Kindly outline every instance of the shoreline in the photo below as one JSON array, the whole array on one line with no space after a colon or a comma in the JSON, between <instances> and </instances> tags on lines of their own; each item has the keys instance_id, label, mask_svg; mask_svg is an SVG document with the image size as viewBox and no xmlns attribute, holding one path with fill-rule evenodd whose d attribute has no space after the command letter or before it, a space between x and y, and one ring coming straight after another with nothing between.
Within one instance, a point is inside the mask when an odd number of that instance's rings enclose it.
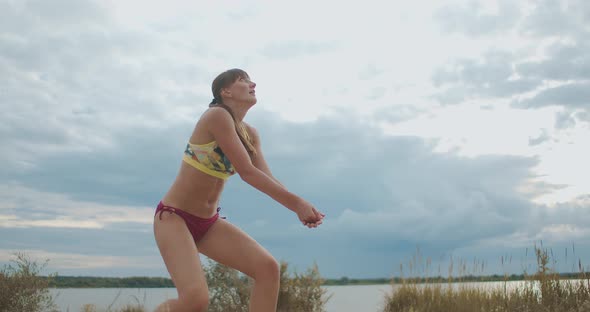
<instances>
[{"instance_id":1,"label":"shoreline","mask_svg":"<svg viewBox=\"0 0 590 312\"><path fill-rule=\"evenodd\" d=\"M53 288L157 288L175 288L171 279L159 277L105 277L83 276L59 276L43 276L40 278L50 279L50 287ZM411 283L414 284L439 284L456 283L489 282L527 281L534 280L534 276L530 275L514 275L458 276L460 277L428 277L406 278L402 279L398 277L390 278L360 279L345 278L335 279L324 279L321 286L345 286L368 285L381 285ZM580 276L580 273L560 273L555 275L561 280L586 279L590 278L590 276L586 277Z\"/></svg>"}]
</instances>

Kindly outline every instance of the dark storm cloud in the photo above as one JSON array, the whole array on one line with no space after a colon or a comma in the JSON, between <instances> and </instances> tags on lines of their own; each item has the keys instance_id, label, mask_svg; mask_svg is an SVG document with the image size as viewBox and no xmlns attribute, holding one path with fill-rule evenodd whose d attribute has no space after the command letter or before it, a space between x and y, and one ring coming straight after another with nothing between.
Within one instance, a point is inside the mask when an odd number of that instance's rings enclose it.
<instances>
[{"instance_id":1,"label":"dark storm cloud","mask_svg":"<svg viewBox=\"0 0 590 312\"><path fill-rule=\"evenodd\" d=\"M433 145L416 138L387 137L359 123L324 119L312 124L290 125L273 118L255 119L262 135L270 163L276 175L294 191L307 197L329 216L324 227L315 234L311 234L291 223L292 229L280 236L282 242L288 241L296 245L305 238L317 241L320 246L325 239L336 253L338 248L346 248L361 254L379 249L394 262L394 255L399 255L401 246L408 252L417 245L438 245L437 250L447 250L488 237L517 231L534 208L528 200L514 191L518 185L525 182L536 163L533 159L499 156L480 157L472 159L432 153ZM257 218L249 215L252 208L270 221L263 230L251 227L250 232L261 240L284 232L293 216L269 200L258 198L251 208L242 198L253 190L239 187L239 191L232 193L224 200L230 214L237 219ZM317 260L326 263L329 257L318 253ZM269 245L280 249L281 241Z\"/></svg>"},{"instance_id":2,"label":"dark storm cloud","mask_svg":"<svg viewBox=\"0 0 590 312\"><path fill-rule=\"evenodd\" d=\"M158 117L171 110L166 105L173 100L176 109L187 111L198 110L194 104L195 99L206 99L190 89L192 85L204 83L209 74L197 65L189 64L180 66L171 60L175 57L161 52L169 38L156 32L129 32L117 25L96 2L84 1L62 1L49 3L42 1L27 1L23 2L3 2L0 19L5 24L0 33L0 107L5 113L0 118L0 137L3 141L1 160L7 164L1 171L18 171L31 165L30 161L36 153L50 154L57 150L91 151L101 145L106 145L117 132L129 125L145 123L157 126L161 121ZM168 90L163 84L170 85L171 80L176 83Z\"/></svg>"},{"instance_id":3,"label":"dark storm cloud","mask_svg":"<svg viewBox=\"0 0 590 312\"><path fill-rule=\"evenodd\" d=\"M322 228L314 233L292 223L293 215L264 196L255 195L256 191L238 181L230 187L224 200L229 216L248 224L261 217L269 222L263 227L247 226L250 233L273 250L280 250L291 257L310 262L310 257L292 254L291 249L309 251L320 264L325 264L327 274L339 274L329 269L335 258L321 253L323 246L328 244L333 255L348 251L361 261L377 261L368 256L372 251L381 250L380 264L384 266L400 262L400 255L409 255L416 246L428 247L432 253L443 253L493 237L501 237L508 233L526 232L529 237L536 237L550 221L538 215L547 208L531 203L530 199L565 186L529 181L537 161L533 158L506 156L485 156L469 158L433 153L434 143L411 137L387 137L352 118L322 119L314 123L294 124L254 114L253 124L257 125L262 136L268 160L275 174L292 190L310 200L329 216ZM352 261L339 263L348 272L360 271ZM318 245L305 246L302 242L308 240L315 241ZM515 191L528 184L529 193ZM253 200L241 200L250 194ZM573 209L581 212L583 207ZM261 212L264 216L253 215Z\"/></svg>"},{"instance_id":4,"label":"dark storm cloud","mask_svg":"<svg viewBox=\"0 0 590 312\"><path fill-rule=\"evenodd\" d=\"M275 175L293 191L309 200L328 215L322 228L311 231L299 226L295 215L236 178L230 180L222 201L222 213L257 239L279 258L287 259L304 268L314 260L326 266L325 273L337 277L341 271L329 269L329 264L338 261L333 255L347 253L356 254L356 261L372 261L367 254L383 249L383 256L378 262L382 264L398 262L400 254L409 253L417 245L427 245L441 252L481 239L515 231L522 228L522 221L529 218L534 205L514 190L532 176L530 171L537 163L535 159L507 156L489 156L466 159L450 154L433 154L434 143L411 137L388 137L349 116L302 124L285 122L270 113L255 109L249 118L261 134L266 157ZM8 178L32 188L105 204L125 204L151 207L155 205L170 185L177 171L183 146L193 127L187 125L180 128L138 130L117 138L115 148L91 153L66 153L38 159L38 166L24 174L13 174ZM137 227L114 223L102 231L106 242L126 228L150 230L148 224ZM352 275L367 270L354 270L357 262L351 261L340 264ZM32 249L37 243L23 238L19 243ZM315 250L311 258L298 255L300 250ZM333 252L322 254L320 246L330 245ZM147 233L143 244L151 244ZM95 232L89 228L87 236Z\"/></svg>"},{"instance_id":5,"label":"dark storm cloud","mask_svg":"<svg viewBox=\"0 0 590 312\"><path fill-rule=\"evenodd\" d=\"M157 252L153 235L146 226L144 231L127 231L123 229L72 229L54 228L50 229L46 228L4 228L0 227L0 234L4 237L17 237L19 239L3 240L1 244L0 249L14 249L12 250L38 248L46 250L50 250L55 253L73 253L87 255L132 256L156 256Z\"/></svg>"}]
</instances>

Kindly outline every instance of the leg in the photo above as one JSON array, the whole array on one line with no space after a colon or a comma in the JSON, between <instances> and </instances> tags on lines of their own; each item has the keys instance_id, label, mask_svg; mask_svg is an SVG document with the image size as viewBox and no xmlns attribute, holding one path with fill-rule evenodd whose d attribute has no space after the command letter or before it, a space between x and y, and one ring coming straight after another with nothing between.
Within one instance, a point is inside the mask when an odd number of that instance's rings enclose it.
<instances>
[{"instance_id":1,"label":"leg","mask_svg":"<svg viewBox=\"0 0 590 312\"><path fill-rule=\"evenodd\" d=\"M215 223L197 245L201 253L222 264L235 269L245 274L254 279L254 286L251 294L249 311L264 312L275 312L278 298L280 275L280 270L279 265L270 253L244 232L235 226L223 219L219 219Z\"/></svg>"},{"instance_id":2,"label":"leg","mask_svg":"<svg viewBox=\"0 0 590 312\"><path fill-rule=\"evenodd\" d=\"M200 260L197 248L191 235L182 218L175 214L167 212L162 212L160 221L159 214L154 218L154 234L159 249L169 273L178 293L178 299L174 299L166 301L156 308L155 312L184 312L207 311L209 295L205 275L202 269Z\"/></svg>"}]
</instances>

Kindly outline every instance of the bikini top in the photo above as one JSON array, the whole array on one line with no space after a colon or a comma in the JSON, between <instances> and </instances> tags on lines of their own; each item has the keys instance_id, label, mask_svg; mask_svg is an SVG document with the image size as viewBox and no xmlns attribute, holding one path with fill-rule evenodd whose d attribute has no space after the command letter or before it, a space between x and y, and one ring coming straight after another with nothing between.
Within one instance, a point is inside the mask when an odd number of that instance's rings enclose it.
<instances>
[{"instance_id":1,"label":"bikini top","mask_svg":"<svg viewBox=\"0 0 590 312\"><path fill-rule=\"evenodd\" d=\"M216 141L213 141L208 143L199 145L188 142L188 143L184 152L183 161L184 161L193 167L205 173L215 177L220 178L225 180L235 173L234 167L218 145Z\"/></svg>"}]
</instances>

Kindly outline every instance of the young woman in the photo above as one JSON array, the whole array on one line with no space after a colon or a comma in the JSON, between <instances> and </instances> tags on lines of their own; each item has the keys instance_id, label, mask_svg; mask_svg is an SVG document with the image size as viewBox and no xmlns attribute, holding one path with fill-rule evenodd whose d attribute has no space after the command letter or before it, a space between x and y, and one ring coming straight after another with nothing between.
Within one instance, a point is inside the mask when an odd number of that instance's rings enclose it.
<instances>
[{"instance_id":1,"label":"young woman","mask_svg":"<svg viewBox=\"0 0 590 312\"><path fill-rule=\"evenodd\" d=\"M324 217L313 205L287 190L272 174L263 156L260 138L255 128L243 122L245 114L257 101L255 93L256 85L242 69L230 69L216 77L212 85L214 99L198 121L185 149L179 172L174 183L158 205L154 219L154 234L158 247L178 293L178 299L169 300L161 304L155 311L185 312L206 311L209 297L205 276L198 253L202 253L211 259L229 267L239 270L253 279L254 283L251 293L249 310L259 312L276 311L279 287L279 265L270 253L244 232L220 217L218 205L226 179L237 172L242 180L264 193L295 213L304 226L314 228L321 224Z\"/></svg>"}]
</instances>

